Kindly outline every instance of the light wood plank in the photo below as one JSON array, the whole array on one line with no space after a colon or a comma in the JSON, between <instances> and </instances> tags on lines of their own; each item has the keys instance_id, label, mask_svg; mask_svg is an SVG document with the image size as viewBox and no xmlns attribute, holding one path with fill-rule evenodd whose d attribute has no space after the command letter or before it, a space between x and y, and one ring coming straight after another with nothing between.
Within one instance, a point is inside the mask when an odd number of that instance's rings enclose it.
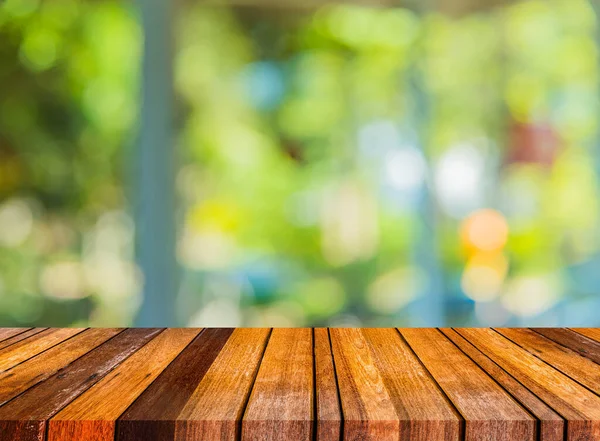
<instances>
[{"instance_id":1,"label":"light wood plank","mask_svg":"<svg viewBox=\"0 0 600 441\"><path fill-rule=\"evenodd\" d=\"M242 441L281 440L311 441L313 430L313 353L312 330L307 328L295 329L276 329L272 332L253 387L242 422Z\"/></svg>"},{"instance_id":2,"label":"light wood plank","mask_svg":"<svg viewBox=\"0 0 600 441\"><path fill-rule=\"evenodd\" d=\"M78 396L102 378L117 365L159 333L161 329L128 329L89 352L45 381L36 385L0 408L0 441L39 441L44 439L46 428L47 420Z\"/></svg>"},{"instance_id":3,"label":"light wood plank","mask_svg":"<svg viewBox=\"0 0 600 441\"><path fill-rule=\"evenodd\" d=\"M0 337L0 350L4 349L9 346L20 341L30 337L31 336L43 331L48 328L16 328L21 331L15 334L2 340ZM0 333L5 330L0 328Z\"/></svg>"},{"instance_id":4,"label":"light wood plank","mask_svg":"<svg viewBox=\"0 0 600 441\"><path fill-rule=\"evenodd\" d=\"M0 351L0 373L5 371L22 362L29 359L50 348L84 331L86 328L51 328L35 334L26 339L15 343L1 350Z\"/></svg>"},{"instance_id":5,"label":"light wood plank","mask_svg":"<svg viewBox=\"0 0 600 441\"><path fill-rule=\"evenodd\" d=\"M400 421L394 405L374 358L373 354L363 333L360 329L331 329L330 332L344 419L344 441L398 441L400 434Z\"/></svg>"},{"instance_id":6,"label":"light wood plank","mask_svg":"<svg viewBox=\"0 0 600 441\"><path fill-rule=\"evenodd\" d=\"M36 384L51 376L57 371L103 343L118 334L123 329L112 328L113 329L92 329L85 331L66 341L0 374L0 406Z\"/></svg>"},{"instance_id":7,"label":"light wood plank","mask_svg":"<svg viewBox=\"0 0 600 441\"><path fill-rule=\"evenodd\" d=\"M522 384L534 393L567 420L568 441L586 441L600 439L600 398L590 391L493 330L488 329L460 328L456 331L493 360Z\"/></svg>"},{"instance_id":8,"label":"light wood plank","mask_svg":"<svg viewBox=\"0 0 600 441\"><path fill-rule=\"evenodd\" d=\"M449 328L444 328L440 330L459 348L492 377L526 409L540 421L540 441L564 441L565 420L554 411L534 394L525 387L470 343L454 330Z\"/></svg>"},{"instance_id":9,"label":"light wood plank","mask_svg":"<svg viewBox=\"0 0 600 441\"><path fill-rule=\"evenodd\" d=\"M521 329L499 328L495 330L521 347L580 383L589 388L596 393L600 393L600 365L599 365L569 349L529 329Z\"/></svg>"},{"instance_id":10,"label":"light wood plank","mask_svg":"<svg viewBox=\"0 0 600 441\"><path fill-rule=\"evenodd\" d=\"M0 328L0 342L4 341L4 340L25 332L32 328Z\"/></svg>"},{"instance_id":11,"label":"light wood plank","mask_svg":"<svg viewBox=\"0 0 600 441\"><path fill-rule=\"evenodd\" d=\"M595 341L600 342L600 328L571 328L572 330L589 338Z\"/></svg>"},{"instance_id":12,"label":"light wood plank","mask_svg":"<svg viewBox=\"0 0 600 441\"><path fill-rule=\"evenodd\" d=\"M557 328L532 328L532 330L543 336L556 342L595 362L600 364L600 343L596 341L569 329Z\"/></svg>"},{"instance_id":13,"label":"light wood plank","mask_svg":"<svg viewBox=\"0 0 600 441\"><path fill-rule=\"evenodd\" d=\"M491 378L441 333L436 329L412 329L404 328L399 331L442 389L465 419L465 439L470 440L479 440L512 441L517 440L534 441L536 433L536 420L524 410Z\"/></svg>"},{"instance_id":14,"label":"light wood plank","mask_svg":"<svg viewBox=\"0 0 600 441\"><path fill-rule=\"evenodd\" d=\"M376 364L400 419L400 441L429 441L433 439L440 441L455 441L460 440L462 419L409 347L403 340L396 329L364 329L363 333L373 352L373 358Z\"/></svg>"},{"instance_id":15,"label":"light wood plank","mask_svg":"<svg viewBox=\"0 0 600 441\"><path fill-rule=\"evenodd\" d=\"M341 413L337 383L329 335L329 331L325 328L316 328L314 332L315 379L316 383L315 391L317 426L317 441L339 441L341 434Z\"/></svg>"},{"instance_id":16,"label":"light wood plank","mask_svg":"<svg viewBox=\"0 0 600 441\"><path fill-rule=\"evenodd\" d=\"M181 353L131 406L119 419L117 425L117 441L173 441L175 434L175 421L202 379L232 334L233 329L206 329L198 336Z\"/></svg>"},{"instance_id":17,"label":"light wood plank","mask_svg":"<svg viewBox=\"0 0 600 441\"><path fill-rule=\"evenodd\" d=\"M270 333L270 329L236 329L192 395L189 401L177 419L175 427L175 441L189 441L218 439L222 441L238 439L241 434L241 420L245 405L248 399Z\"/></svg>"},{"instance_id":18,"label":"light wood plank","mask_svg":"<svg viewBox=\"0 0 600 441\"><path fill-rule=\"evenodd\" d=\"M80 396L50 420L48 434L49 441L114 441L116 420L198 334L201 329L167 329L131 356L105 377Z\"/></svg>"}]
</instances>

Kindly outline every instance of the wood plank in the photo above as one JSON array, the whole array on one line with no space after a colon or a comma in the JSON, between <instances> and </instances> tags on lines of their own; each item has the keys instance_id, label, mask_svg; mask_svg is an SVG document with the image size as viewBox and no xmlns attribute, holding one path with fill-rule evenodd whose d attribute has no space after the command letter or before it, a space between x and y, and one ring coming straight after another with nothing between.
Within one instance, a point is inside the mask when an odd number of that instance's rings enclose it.
<instances>
[{"instance_id":1,"label":"wood plank","mask_svg":"<svg viewBox=\"0 0 600 441\"><path fill-rule=\"evenodd\" d=\"M595 341L600 342L600 328L571 328L572 330L589 338Z\"/></svg>"},{"instance_id":2,"label":"wood plank","mask_svg":"<svg viewBox=\"0 0 600 441\"><path fill-rule=\"evenodd\" d=\"M45 330L46 328L18 328L23 331L13 335L12 336L0 341L0 350L4 349L9 346ZM0 327L0 332L3 331Z\"/></svg>"},{"instance_id":3,"label":"wood plank","mask_svg":"<svg viewBox=\"0 0 600 441\"><path fill-rule=\"evenodd\" d=\"M532 328L532 330L543 336L556 342L595 362L600 364L600 343L569 329L549 328Z\"/></svg>"},{"instance_id":4,"label":"wood plank","mask_svg":"<svg viewBox=\"0 0 600 441\"><path fill-rule=\"evenodd\" d=\"M495 330L521 347L580 383L597 393L600 393L600 366L592 361L561 345L529 329L519 329L499 328Z\"/></svg>"},{"instance_id":5,"label":"wood plank","mask_svg":"<svg viewBox=\"0 0 600 441\"><path fill-rule=\"evenodd\" d=\"M0 406L36 384L46 379L62 368L121 332L122 329L111 328L113 329L92 329L85 331L66 341L0 374Z\"/></svg>"},{"instance_id":6,"label":"wood plank","mask_svg":"<svg viewBox=\"0 0 600 441\"><path fill-rule=\"evenodd\" d=\"M400 419L400 440L421 441L428 441L432 440L445 441L460 440L462 419L423 366L395 329L364 329L363 333L371 348L375 362Z\"/></svg>"},{"instance_id":7,"label":"wood plank","mask_svg":"<svg viewBox=\"0 0 600 441\"><path fill-rule=\"evenodd\" d=\"M465 420L465 438L469 440L479 440L512 441L516 440L533 441L536 436L536 420L529 414L491 378L451 342L438 329L414 329L402 328L400 332L424 365L461 414Z\"/></svg>"},{"instance_id":8,"label":"wood plank","mask_svg":"<svg viewBox=\"0 0 600 441\"><path fill-rule=\"evenodd\" d=\"M84 331L85 328L51 328L35 334L24 340L20 341L0 350L0 372L3 372L24 361L29 359L50 348Z\"/></svg>"},{"instance_id":9,"label":"wood plank","mask_svg":"<svg viewBox=\"0 0 600 441\"><path fill-rule=\"evenodd\" d=\"M590 391L493 330L488 329L460 328L456 331L484 353L567 420L567 433L569 441L587 441L600 438L600 398Z\"/></svg>"},{"instance_id":10,"label":"wood plank","mask_svg":"<svg viewBox=\"0 0 600 441\"><path fill-rule=\"evenodd\" d=\"M49 421L48 441L114 441L116 420L176 357L199 333L201 329L167 329L132 355L106 376L67 406Z\"/></svg>"},{"instance_id":11,"label":"wood plank","mask_svg":"<svg viewBox=\"0 0 600 441\"><path fill-rule=\"evenodd\" d=\"M344 441L360 441L398 441L400 434L400 421L393 402L386 387L368 343L361 329L331 329L330 332L344 419Z\"/></svg>"},{"instance_id":12,"label":"wood plank","mask_svg":"<svg viewBox=\"0 0 600 441\"><path fill-rule=\"evenodd\" d=\"M204 377L177 419L175 429L175 441L189 441L218 439L223 441L239 439L241 431L241 418L271 331L267 329L236 329L209 370Z\"/></svg>"},{"instance_id":13,"label":"wood plank","mask_svg":"<svg viewBox=\"0 0 600 441\"><path fill-rule=\"evenodd\" d=\"M36 385L0 408L0 441L36 441L43 440L45 435L47 420L57 413L62 408L102 378L116 366L159 333L162 329L128 329L94 349L61 370L45 381Z\"/></svg>"},{"instance_id":14,"label":"wood plank","mask_svg":"<svg viewBox=\"0 0 600 441\"><path fill-rule=\"evenodd\" d=\"M175 433L175 421L194 391L233 332L233 329L206 329L196 337L129 408L119 419L117 423L117 441L172 441Z\"/></svg>"},{"instance_id":15,"label":"wood plank","mask_svg":"<svg viewBox=\"0 0 600 441\"><path fill-rule=\"evenodd\" d=\"M315 381L316 419L316 423L317 441L339 441L341 434L341 420L342 418L335 370L328 329L324 328L316 328L314 332Z\"/></svg>"},{"instance_id":16,"label":"wood plank","mask_svg":"<svg viewBox=\"0 0 600 441\"><path fill-rule=\"evenodd\" d=\"M534 394L526 388L500 367L493 361L451 328L442 328L441 331L459 348L476 363L491 376L526 409L540 421L540 441L563 441L564 437L565 423L562 417L555 412Z\"/></svg>"},{"instance_id":17,"label":"wood plank","mask_svg":"<svg viewBox=\"0 0 600 441\"><path fill-rule=\"evenodd\" d=\"M10 338L24 332L32 328L0 328L0 342L6 339Z\"/></svg>"},{"instance_id":18,"label":"wood plank","mask_svg":"<svg viewBox=\"0 0 600 441\"><path fill-rule=\"evenodd\" d=\"M313 351L312 330L307 328L279 328L273 330L263 357L242 421L242 441L281 440L311 441L313 432Z\"/></svg>"}]
</instances>

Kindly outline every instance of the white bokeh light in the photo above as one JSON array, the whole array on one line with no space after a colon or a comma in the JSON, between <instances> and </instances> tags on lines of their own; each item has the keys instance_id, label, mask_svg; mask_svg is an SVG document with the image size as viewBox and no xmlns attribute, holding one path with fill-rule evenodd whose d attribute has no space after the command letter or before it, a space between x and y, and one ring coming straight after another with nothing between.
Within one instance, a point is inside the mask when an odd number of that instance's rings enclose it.
<instances>
[{"instance_id":1,"label":"white bokeh light","mask_svg":"<svg viewBox=\"0 0 600 441\"><path fill-rule=\"evenodd\" d=\"M413 192L420 189L425 180L427 169L426 163L421 152L413 147L403 147L401 149L391 152L386 156L385 169L387 179L390 185L397 190L405 192Z\"/></svg>"},{"instance_id":2,"label":"white bokeh light","mask_svg":"<svg viewBox=\"0 0 600 441\"><path fill-rule=\"evenodd\" d=\"M470 212L481 207L484 202L484 189L485 159L482 153L472 145L466 144L460 144L450 149L442 155L435 167L435 186L441 208L449 215L455 218L462 218Z\"/></svg>"}]
</instances>

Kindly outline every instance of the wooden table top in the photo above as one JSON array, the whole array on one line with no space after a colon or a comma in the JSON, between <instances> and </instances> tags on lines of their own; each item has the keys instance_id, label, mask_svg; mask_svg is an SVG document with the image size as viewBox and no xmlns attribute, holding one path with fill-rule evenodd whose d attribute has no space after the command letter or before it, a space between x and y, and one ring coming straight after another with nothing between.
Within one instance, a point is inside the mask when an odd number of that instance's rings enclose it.
<instances>
[{"instance_id":1,"label":"wooden table top","mask_svg":"<svg viewBox=\"0 0 600 441\"><path fill-rule=\"evenodd\" d=\"M466 329L114 329L0 328L0 441L62 441L273 440L324 441L342 440L479 441L581 441L600 440L600 329Z\"/></svg>"}]
</instances>

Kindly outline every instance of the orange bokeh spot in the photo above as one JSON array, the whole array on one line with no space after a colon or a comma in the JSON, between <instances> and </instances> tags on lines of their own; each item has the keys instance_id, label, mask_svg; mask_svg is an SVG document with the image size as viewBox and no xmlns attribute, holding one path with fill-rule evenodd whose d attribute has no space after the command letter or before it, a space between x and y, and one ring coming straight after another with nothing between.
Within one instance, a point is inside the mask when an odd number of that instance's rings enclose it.
<instances>
[{"instance_id":1,"label":"orange bokeh spot","mask_svg":"<svg viewBox=\"0 0 600 441\"><path fill-rule=\"evenodd\" d=\"M489 252L501 250L506 244L508 237L509 230L507 222L504 216L496 210L490 209L481 209L471 214L462 222L461 229L461 237L463 244L467 249L485 251Z\"/></svg>"}]
</instances>

